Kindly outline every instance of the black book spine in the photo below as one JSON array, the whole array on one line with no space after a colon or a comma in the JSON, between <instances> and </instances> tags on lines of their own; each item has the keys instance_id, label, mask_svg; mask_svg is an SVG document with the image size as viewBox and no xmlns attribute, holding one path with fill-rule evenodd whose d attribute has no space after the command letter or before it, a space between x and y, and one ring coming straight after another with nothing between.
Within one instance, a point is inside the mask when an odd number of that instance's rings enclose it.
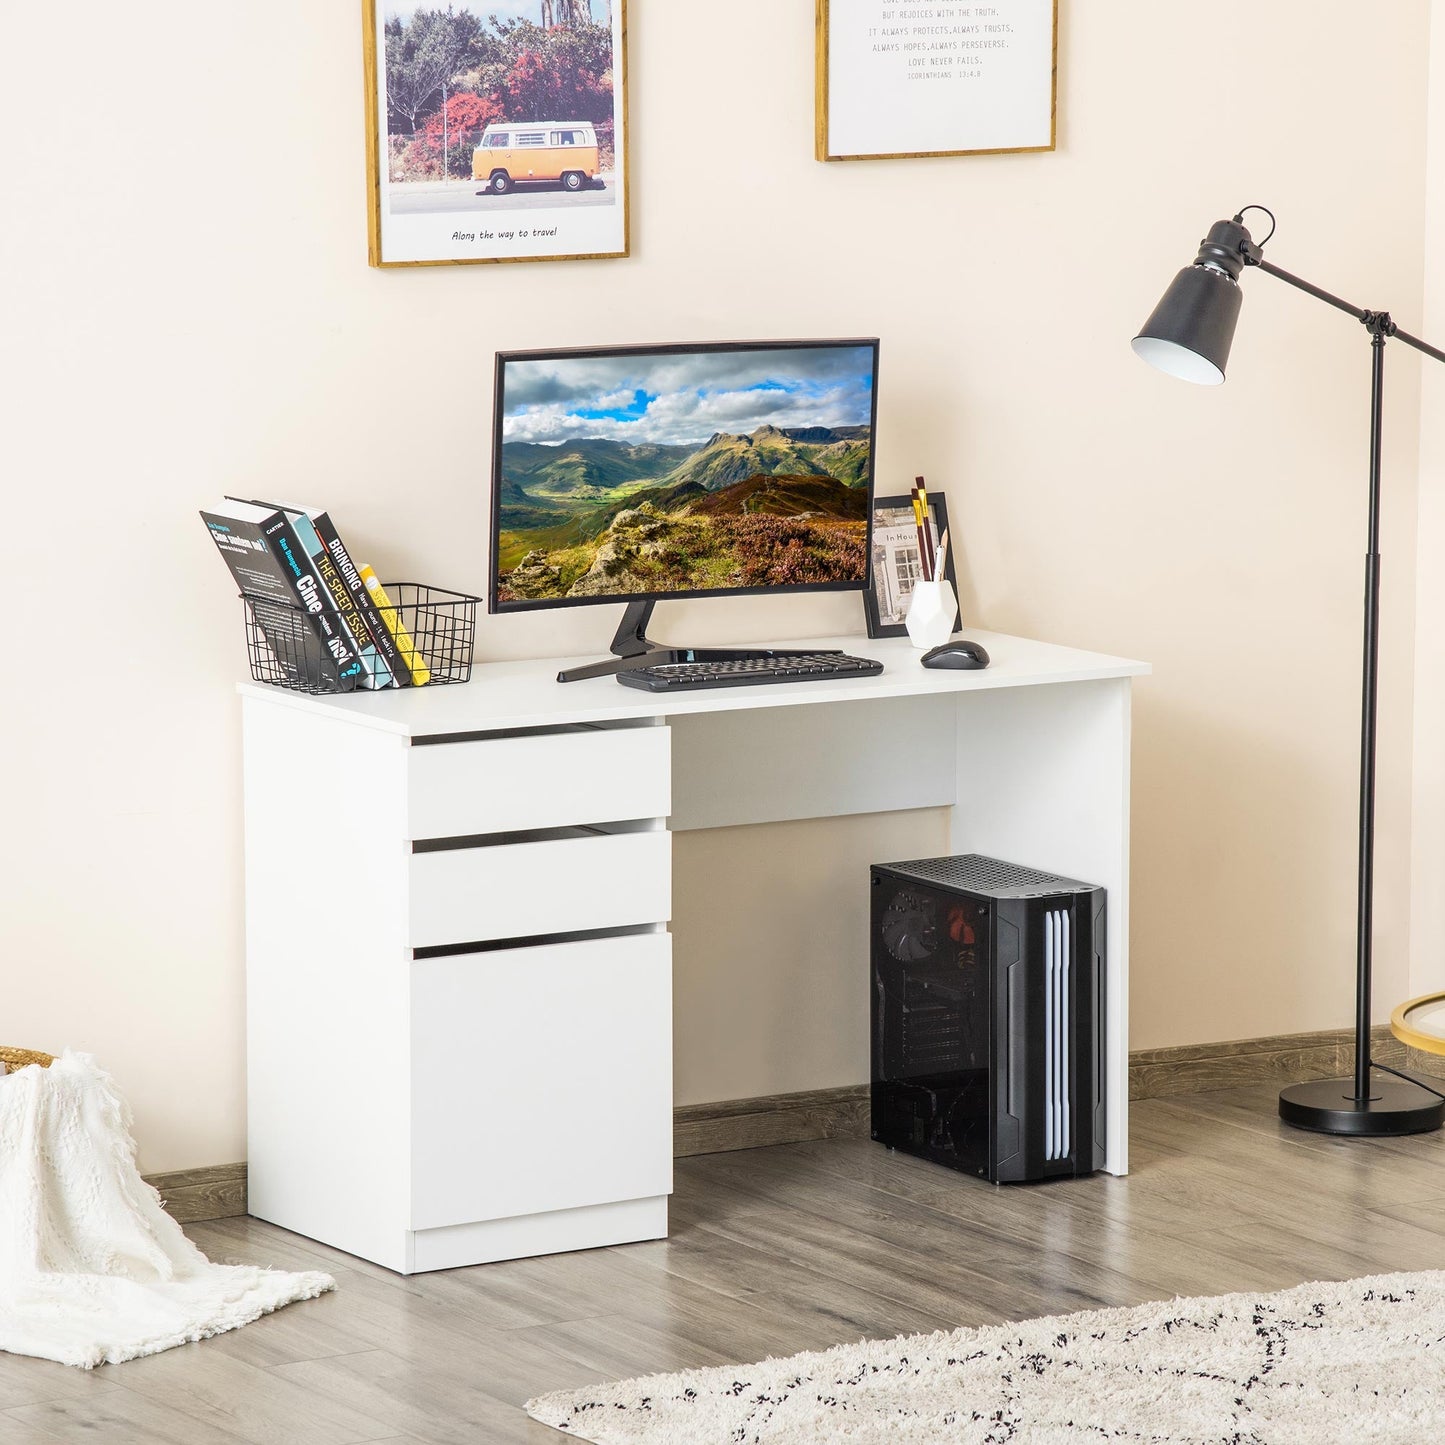
<instances>
[{"instance_id":1,"label":"black book spine","mask_svg":"<svg viewBox=\"0 0 1445 1445\"><path fill-rule=\"evenodd\" d=\"M200 513L255 621L288 681L345 692L355 687L355 678L344 677L335 656L327 649L302 598L292 569L284 561L279 543L265 532L274 517L262 524L221 513Z\"/></svg>"},{"instance_id":2,"label":"black book spine","mask_svg":"<svg viewBox=\"0 0 1445 1445\"><path fill-rule=\"evenodd\" d=\"M340 690L340 681L334 658L318 645L316 635L304 612L292 603L247 595L246 600L256 625L261 631L285 680L304 686L308 690Z\"/></svg>"},{"instance_id":3,"label":"black book spine","mask_svg":"<svg viewBox=\"0 0 1445 1445\"><path fill-rule=\"evenodd\" d=\"M322 512L312 518L322 544L334 563L347 588L396 684L400 686L412 686L412 670L397 647L391 632L382 618L328 513Z\"/></svg>"},{"instance_id":4,"label":"black book spine","mask_svg":"<svg viewBox=\"0 0 1445 1445\"><path fill-rule=\"evenodd\" d=\"M356 605L332 557L326 550L312 521L302 513L287 514L325 590L326 598L339 620L343 635L357 653L363 667L363 676L359 686L371 689L388 685L391 680L389 669L375 647L366 622Z\"/></svg>"},{"instance_id":5,"label":"black book spine","mask_svg":"<svg viewBox=\"0 0 1445 1445\"><path fill-rule=\"evenodd\" d=\"M294 531L283 514L278 511L262 528L264 535L275 548L292 591L318 636L323 650L333 661L337 670L340 691L353 691L362 679L364 671L359 656L343 631L341 620L331 605L324 587Z\"/></svg>"}]
</instances>

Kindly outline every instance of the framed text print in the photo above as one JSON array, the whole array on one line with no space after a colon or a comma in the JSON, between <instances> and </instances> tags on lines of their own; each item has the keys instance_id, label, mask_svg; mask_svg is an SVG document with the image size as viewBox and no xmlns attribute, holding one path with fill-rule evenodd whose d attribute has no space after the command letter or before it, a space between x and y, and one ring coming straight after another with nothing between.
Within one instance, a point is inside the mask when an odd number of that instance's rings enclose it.
<instances>
[{"instance_id":1,"label":"framed text print","mask_svg":"<svg viewBox=\"0 0 1445 1445\"><path fill-rule=\"evenodd\" d=\"M443 7L410 0L363 0L368 143L369 259L374 267L612 257L628 255L626 56L626 0L534 0L504 5L494 0L453 0Z\"/></svg>"},{"instance_id":2,"label":"framed text print","mask_svg":"<svg viewBox=\"0 0 1445 1445\"><path fill-rule=\"evenodd\" d=\"M1057 0L837 0L817 0L816 157L822 161L1053 150L1055 142Z\"/></svg>"}]
</instances>

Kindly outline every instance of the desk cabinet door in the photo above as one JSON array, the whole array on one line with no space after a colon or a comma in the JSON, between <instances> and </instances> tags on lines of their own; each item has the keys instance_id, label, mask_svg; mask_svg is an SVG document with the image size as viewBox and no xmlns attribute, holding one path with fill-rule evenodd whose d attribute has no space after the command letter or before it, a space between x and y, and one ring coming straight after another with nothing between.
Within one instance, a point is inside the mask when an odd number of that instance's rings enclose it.
<instances>
[{"instance_id":1,"label":"desk cabinet door","mask_svg":"<svg viewBox=\"0 0 1445 1445\"><path fill-rule=\"evenodd\" d=\"M411 1229L418 1230L668 1194L672 1177L671 938L666 932L414 961L412 968L413 1135Z\"/></svg>"}]
</instances>

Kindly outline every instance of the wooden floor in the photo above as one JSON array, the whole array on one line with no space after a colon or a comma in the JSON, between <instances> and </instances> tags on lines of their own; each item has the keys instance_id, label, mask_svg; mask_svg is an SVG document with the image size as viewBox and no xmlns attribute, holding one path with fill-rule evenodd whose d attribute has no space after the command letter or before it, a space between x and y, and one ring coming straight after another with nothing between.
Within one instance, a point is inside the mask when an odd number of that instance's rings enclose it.
<instances>
[{"instance_id":1,"label":"wooden floor","mask_svg":"<svg viewBox=\"0 0 1445 1445\"><path fill-rule=\"evenodd\" d=\"M1174 1296L1286 1287L1310 1279L1445 1266L1445 1134L1355 1143L1284 1131L1275 1118L1273 1089L1254 1088L1139 1102L1132 1109L1133 1174L1000 1190L859 1141L828 1141L679 1160L671 1240L404 1278L250 1219L191 1225L188 1232L213 1259L331 1270L339 1290L210 1341L92 1372L0 1354L0 1445L87 1440L122 1445L463 1442L486 1445L566 1439L526 1419L521 1402L537 1393L648 1372L748 1361L847 1341Z\"/></svg>"}]
</instances>

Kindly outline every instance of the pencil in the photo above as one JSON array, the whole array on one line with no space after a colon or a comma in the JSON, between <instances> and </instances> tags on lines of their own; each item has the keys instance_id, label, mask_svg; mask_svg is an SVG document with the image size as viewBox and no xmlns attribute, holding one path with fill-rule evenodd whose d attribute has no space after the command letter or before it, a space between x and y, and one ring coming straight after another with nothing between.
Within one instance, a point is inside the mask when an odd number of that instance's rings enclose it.
<instances>
[{"instance_id":1,"label":"pencil","mask_svg":"<svg viewBox=\"0 0 1445 1445\"><path fill-rule=\"evenodd\" d=\"M930 563L926 517L915 487L912 501L920 560L920 572L923 580L931 580L929 573Z\"/></svg>"},{"instance_id":2,"label":"pencil","mask_svg":"<svg viewBox=\"0 0 1445 1445\"><path fill-rule=\"evenodd\" d=\"M935 564L937 580L944 580L946 576L945 569L949 545L949 532L946 528L940 541Z\"/></svg>"},{"instance_id":3,"label":"pencil","mask_svg":"<svg viewBox=\"0 0 1445 1445\"><path fill-rule=\"evenodd\" d=\"M922 528L924 547L924 580L933 581L937 578L932 532L932 527L925 481L921 475L915 478L915 488L922 516Z\"/></svg>"}]
</instances>

